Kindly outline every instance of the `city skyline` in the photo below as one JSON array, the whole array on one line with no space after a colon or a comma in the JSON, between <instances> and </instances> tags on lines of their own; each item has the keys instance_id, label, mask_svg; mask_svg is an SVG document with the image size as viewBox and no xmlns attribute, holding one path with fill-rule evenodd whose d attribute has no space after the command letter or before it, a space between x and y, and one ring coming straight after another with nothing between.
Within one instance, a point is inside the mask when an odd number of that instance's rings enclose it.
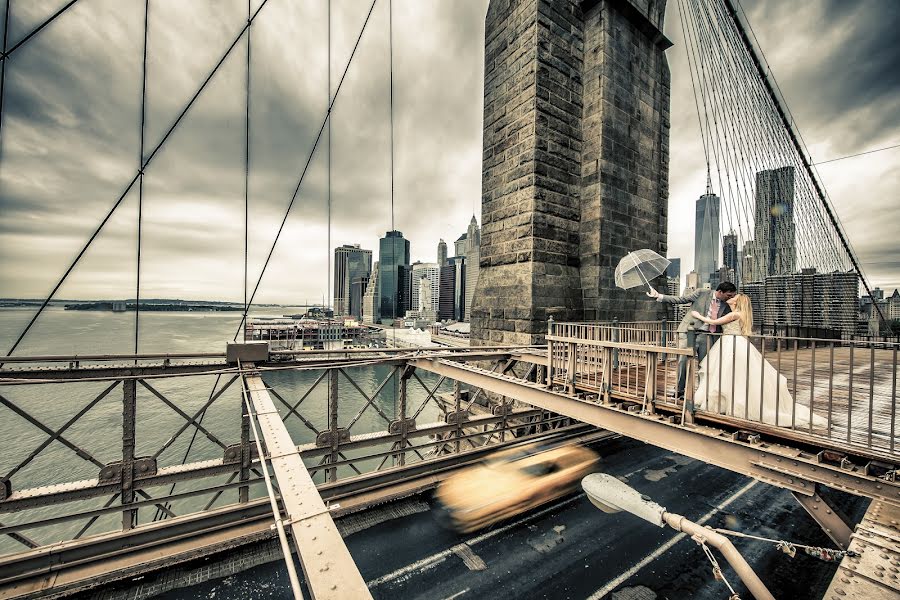
<instances>
[{"instance_id":1,"label":"city skyline","mask_svg":"<svg viewBox=\"0 0 900 600\"><path fill-rule=\"evenodd\" d=\"M412 260L432 261L438 238L450 244L473 213L480 223L483 40L485 3L394 2L396 178L393 220L390 205L386 3L376 8L334 110L331 244L327 244L325 146L319 150L254 302L287 304L321 296L334 283L327 264L335 246L358 243L372 249L385 230L398 229L412 241ZM123 11L119 3L103 1L78 4L8 60L0 184L0 284L6 296L41 298L48 293L136 169L140 75L142 5ZM243 296L243 140L242 63L232 56L145 175L142 296L240 300ZM882 2L875 8L835 2L811 3L802 13L789 4L761 0L743 3L814 160L820 162L889 145L900 138L897 62L900 51L892 35L900 16L896 3ZM272 5L254 23L253 109L251 123L251 214L249 277L252 290L325 107L325 47L322 7ZM151 149L246 18L246 3L174 5L150 12L147 141ZM899 230L897 149L820 165L818 169L873 287L900 288L900 264L892 231ZM669 256L693 256L692 204L707 182L679 25L677 3L669 2L664 33L676 44L667 53L672 75ZM57 295L61 297L100 299L134 297L136 198L131 193ZM332 75L341 72L364 16L354 5L335 6ZM57 8L52 2L16 3L10 26L10 40L18 40ZM81 57L61 57L58 51L77 41ZM866 181L867 210L859 210L858 182ZM293 39L287 63L282 39Z\"/></svg>"}]
</instances>

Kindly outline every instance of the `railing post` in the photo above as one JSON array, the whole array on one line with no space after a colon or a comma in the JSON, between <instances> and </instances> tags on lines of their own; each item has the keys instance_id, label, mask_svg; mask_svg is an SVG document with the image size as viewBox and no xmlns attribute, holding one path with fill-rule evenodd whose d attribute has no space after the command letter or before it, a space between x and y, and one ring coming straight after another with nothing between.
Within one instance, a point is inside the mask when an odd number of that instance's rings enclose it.
<instances>
[{"instance_id":1,"label":"railing post","mask_svg":"<svg viewBox=\"0 0 900 600\"><path fill-rule=\"evenodd\" d=\"M552 314L548 319L547 342L548 362L546 383L547 389L552 389L553 383L553 370L554 348L553 341L549 338L554 335L554 320Z\"/></svg>"},{"instance_id":2,"label":"railing post","mask_svg":"<svg viewBox=\"0 0 900 600\"><path fill-rule=\"evenodd\" d=\"M646 376L645 383L644 404L643 408L644 412L651 414L655 414L655 401L657 393L657 366L658 356L656 352L647 352L646 357Z\"/></svg>"},{"instance_id":3,"label":"railing post","mask_svg":"<svg viewBox=\"0 0 900 600\"><path fill-rule=\"evenodd\" d=\"M328 381L328 422L331 435L331 451L329 459L332 464L336 462L339 458L338 447L339 442L338 421L338 370L333 368L329 370ZM326 481L332 482L337 480L337 468L330 468L326 470Z\"/></svg>"},{"instance_id":4,"label":"railing post","mask_svg":"<svg viewBox=\"0 0 900 600\"><path fill-rule=\"evenodd\" d=\"M399 457L395 456L395 463L401 466L405 466L405 449L407 438L406 413L407 397L407 387L409 375L408 376L405 369L400 376L398 403L395 418L401 423L400 432L400 439L399 446L400 452Z\"/></svg>"},{"instance_id":5,"label":"railing post","mask_svg":"<svg viewBox=\"0 0 900 600\"><path fill-rule=\"evenodd\" d=\"M613 318L612 341L614 342L619 342L620 340L618 318ZM619 369L618 354L618 349L613 348L612 353L612 369Z\"/></svg>"},{"instance_id":6,"label":"railing post","mask_svg":"<svg viewBox=\"0 0 900 600\"><path fill-rule=\"evenodd\" d=\"M122 449L121 484L121 504L126 505L133 503L135 494L133 485L134 465L134 456L136 441L136 389L137 381L133 379L128 379L123 382L123 426ZM123 511L122 516L122 530L129 530L135 527L137 523L137 510L132 509Z\"/></svg>"},{"instance_id":7,"label":"railing post","mask_svg":"<svg viewBox=\"0 0 900 600\"><path fill-rule=\"evenodd\" d=\"M667 328L667 319L663 318L661 325L660 343L659 345L663 347L667 347L667 339L668 335ZM665 355L663 355L663 360L665 360Z\"/></svg>"},{"instance_id":8,"label":"railing post","mask_svg":"<svg viewBox=\"0 0 900 600\"><path fill-rule=\"evenodd\" d=\"M461 447L461 442L460 437L462 434L462 426L460 417L461 407L461 385L459 381L455 379L453 388L454 400L454 413L456 416L455 445L455 453L459 454Z\"/></svg>"},{"instance_id":9,"label":"railing post","mask_svg":"<svg viewBox=\"0 0 900 600\"><path fill-rule=\"evenodd\" d=\"M688 357L685 372L686 381L685 390L684 407L682 413L682 424L693 424L695 408L694 399L694 384L696 357L692 355Z\"/></svg>"},{"instance_id":10,"label":"railing post","mask_svg":"<svg viewBox=\"0 0 900 600\"><path fill-rule=\"evenodd\" d=\"M575 393L575 387L577 363L577 344L573 343L567 343L568 355L566 380L568 392L574 395Z\"/></svg>"},{"instance_id":11,"label":"railing post","mask_svg":"<svg viewBox=\"0 0 900 600\"><path fill-rule=\"evenodd\" d=\"M612 349L608 347L603 347L601 350L601 356L602 364L600 393L601 401L605 404L611 404L611 390L612 368Z\"/></svg>"},{"instance_id":12,"label":"railing post","mask_svg":"<svg viewBox=\"0 0 900 600\"><path fill-rule=\"evenodd\" d=\"M249 407L240 404L241 415L240 438L240 466L239 477L240 481L249 481L250 467L252 460L252 452L250 444L250 420ZM241 486L239 489L239 503L247 503L249 500L249 486ZM241 380L242 387L246 385L242 375Z\"/></svg>"}]
</instances>

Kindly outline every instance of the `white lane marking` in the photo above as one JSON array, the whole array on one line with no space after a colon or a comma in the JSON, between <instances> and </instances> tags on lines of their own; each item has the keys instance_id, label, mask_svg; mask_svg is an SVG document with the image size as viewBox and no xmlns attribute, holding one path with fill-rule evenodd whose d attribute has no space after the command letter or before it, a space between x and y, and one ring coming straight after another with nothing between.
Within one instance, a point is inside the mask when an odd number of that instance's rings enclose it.
<instances>
[{"instance_id":1,"label":"white lane marking","mask_svg":"<svg viewBox=\"0 0 900 600\"><path fill-rule=\"evenodd\" d=\"M465 543L453 547L452 550L464 563L467 568L472 571L479 571L486 570L487 566L483 559L475 553L469 545Z\"/></svg>"},{"instance_id":2,"label":"white lane marking","mask_svg":"<svg viewBox=\"0 0 900 600\"><path fill-rule=\"evenodd\" d=\"M639 571L648 564L656 559L688 535L684 533L679 533L667 542L633 566L592 594L587 600L599 600L612 591ZM719 511L729 505L742 496L758 483L757 479L752 481L712 509L695 522L702 525Z\"/></svg>"},{"instance_id":3,"label":"white lane marking","mask_svg":"<svg viewBox=\"0 0 900 600\"><path fill-rule=\"evenodd\" d=\"M465 594L470 591L470 587L465 589L444 599L445 600L452 600L461 596Z\"/></svg>"},{"instance_id":4,"label":"white lane marking","mask_svg":"<svg viewBox=\"0 0 900 600\"><path fill-rule=\"evenodd\" d=\"M390 582L417 571L422 571L433 566L437 561L441 561L454 553L452 548L434 554L368 582L367 587L373 588L384 583ZM489 531L464 542L470 547L479 544L518 526L528 521L536 519L550 512L579 500L584 497L584 493L580 493L523 518L496 529Z\"/></svg>"},{"instance_id":5,"label":"white lane marking","mask_svg":"<svg viewBox=\"0 0 900 600\"><path fill-rule=\"evenodd\" d=\"M367 582L367 587L372 588L376 587L384 583L410 577L414 573L421 572L434 567L446 560L446 558L452 554L452 550L448 549L417 561L383 576Z\"/></svg>"}]
</instances>

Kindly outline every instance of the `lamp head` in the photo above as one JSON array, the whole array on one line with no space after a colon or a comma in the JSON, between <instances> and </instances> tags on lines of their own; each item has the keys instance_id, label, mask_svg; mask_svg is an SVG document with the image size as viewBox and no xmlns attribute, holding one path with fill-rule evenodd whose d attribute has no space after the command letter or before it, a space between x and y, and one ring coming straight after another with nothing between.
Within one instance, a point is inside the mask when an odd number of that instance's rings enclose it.
<instances>
[{"instance_id":1,"label":"lamp head","mask_svg":"<svg viewBox=\"0 0 900 600\"><path fill-rule=\"evenodd\" d=\"M595 473L582 478L582 486L592 504L607 513L613 513L623 511L631 513L660 527L664 525L663 516L665 509L618 479L610 475L601 473Z\"/></svg>"}]
</instances>

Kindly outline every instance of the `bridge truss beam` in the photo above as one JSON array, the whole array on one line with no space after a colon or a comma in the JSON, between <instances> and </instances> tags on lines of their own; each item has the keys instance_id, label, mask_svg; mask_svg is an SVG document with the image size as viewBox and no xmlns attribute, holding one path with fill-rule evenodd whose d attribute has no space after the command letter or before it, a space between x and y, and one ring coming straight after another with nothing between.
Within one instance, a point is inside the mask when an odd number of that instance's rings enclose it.
<instances>
[{"instance_id":1,"label":"bridge truss beam","mask_svg":"<svg viewBox=\"0 0 900 600\"><path fill-rule=\"evenodd\" d=\"M278 411L267 390L267 386L256 371L244 375L244 381L252 409L269 454L268 461L274 470L286 520L276 515L284 525L289 525L305 577L307 588L314 599L358 599L371 598L369 591L333 520L328 507L322 499ZM287 555L286 560L293 560Z\"/></svg>"},{"instance_id":2,"label":"bridge truss beam","mask_svg":"<svg viewBox=\"0 0 900 600\"><path fill-rule=\"evenodd\" d=\"M445 360L424 358L409 361L415 367L578 420L742 474L805 496L814 496L817 484L900 506L900 482L889 481L818 461L815 455L802 450L777 444L743 441L740 432L732 433L723 429L695 424L689 425L676 423L676 419L659 414L641 414L615 404L603 404L555 392L542 385L498 375L477 367Z\"/></svg>"}]
</instances>

